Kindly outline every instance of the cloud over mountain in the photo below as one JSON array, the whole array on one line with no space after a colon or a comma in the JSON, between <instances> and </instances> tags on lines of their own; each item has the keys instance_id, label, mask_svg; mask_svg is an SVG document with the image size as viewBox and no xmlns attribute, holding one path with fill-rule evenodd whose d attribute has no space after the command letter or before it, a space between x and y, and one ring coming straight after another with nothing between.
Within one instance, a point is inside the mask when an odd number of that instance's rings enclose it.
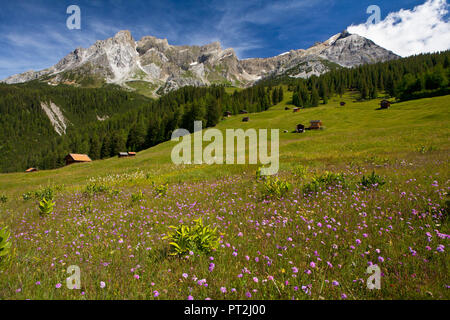
<instances>
[{"instance_id":1,"label":"cloud over mountain","mask_svg":"<svg viewBox=\"0 0 450 320\"><path fill-rule=\"evenodd\" d=\"M421 53L443 51L450 49L450 24L448 12L448 5L446 0L427 0L424 4L417 6L411 10L402 10L390 13L385 19L376 24L367 24L353 25L347 28L349 32L368 38L384 48L388 49L401 56L408 56Z\"/></svg>"}]
</instances>

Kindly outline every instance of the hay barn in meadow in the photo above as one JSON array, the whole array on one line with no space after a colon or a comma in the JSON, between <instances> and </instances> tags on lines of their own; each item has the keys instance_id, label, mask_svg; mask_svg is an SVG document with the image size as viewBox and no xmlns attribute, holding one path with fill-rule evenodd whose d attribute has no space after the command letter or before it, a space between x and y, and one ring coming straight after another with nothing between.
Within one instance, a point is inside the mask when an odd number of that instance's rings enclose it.
<instances>
[{"instance_id":1,"label":"hay barn in meadow","mask_svg":"<svg viewBox=\"0 0 450 320\"><path fill-rule=\"evenodd\" d=\"M302 124L298 124L296 127L296 132L299 133L304 133L305 131L305 126Z\"/></svg>"},{"instance_id":2,"label":"hay barn in meadow","mask_svg":"<svg viewBox=\"0 0 450 320\"><path fill-rule=\"evenodd\" d=\"M88 155L84 154L70 154L65 157L66 165L69 165L75 163L83 163L92 162Z\"/></svg>"},{"instance_id":3,"label":"hay barn in meadow","mask_svg":"<svg viewBox=\"0 0 450 320\"><path fill-rule=\"evenodd\" d=\"M321 129L323 125L321 121L319 120L312 120L311 122L310 120L310 125L309 129L312 130L314 130Z\"/></svg>"},{"instance_id":4,"label":"hay barn in meadow","mask_svg":"<svg viewBox=\"0 0 450 320\"><path fill-rule=\"evenodd\" d=\"M387 100L382 100L380 103L380 108L383 109L387 109L391 106L391 102Z\"/></svg>"}]
</instances>

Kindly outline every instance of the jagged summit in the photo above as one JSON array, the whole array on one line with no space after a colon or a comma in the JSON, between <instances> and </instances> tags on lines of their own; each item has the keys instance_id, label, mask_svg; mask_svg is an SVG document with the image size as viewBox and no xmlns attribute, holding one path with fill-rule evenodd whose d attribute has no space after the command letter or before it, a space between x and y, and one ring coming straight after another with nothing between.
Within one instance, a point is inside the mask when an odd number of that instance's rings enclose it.
<instances>
[{"instance_id":1,"label":"jagged summit","mask_svg":"<svg viewBox=\"0 0 450 320\"><path fill-rule=\"evenodd\" d=\"M323 42L317 43L309 49L292 50L271 58L256 58L239 60L232 48L223 49L219 41L201 46L176 46L169 44L168 39L161 39L151 36L146 36L136 42L129 30L121 30L112 38L97 41L90 48L77 48L52 67L41 71L30 71L7 78L3 81L10 84L25 82L38 79L54 85L64 83L79 85L88 78L105 83L114 83L127 87L138 80L147 84L156 93L164 93L187 85L202 86L214 84L228 84L236 86L247 86L267 76L285 74L292 77L308 77L312 75L319 75L329 71L331 66L351 67L363 64L390 60L398 58L395 54L378 46L370 40L344 31Z\"/></svg>"}]
</instances>

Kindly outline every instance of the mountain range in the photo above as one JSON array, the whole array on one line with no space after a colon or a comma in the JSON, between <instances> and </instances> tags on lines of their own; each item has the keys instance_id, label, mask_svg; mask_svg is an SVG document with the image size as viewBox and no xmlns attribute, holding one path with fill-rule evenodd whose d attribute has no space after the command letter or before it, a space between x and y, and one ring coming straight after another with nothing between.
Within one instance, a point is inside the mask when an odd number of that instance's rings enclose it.
<instances>
[{"instance_id":1,"label":"mountain range","mask_svg":"<svg viewBox=\"0 0 450 320\"><path fill-rule=\"evenodd\" d=\"M217 84L241 87L248 87L262 79L274 76L287 76L295 78L307 78L314 75L318 76L336 68L349 68L361 65L387 61L399 58L396 54L379 46L365 38L345 31L335 35L324 42L319 42L306 50L294 50L269 58L255 58L240 60L232 48L223 49L220 43L216 42L202 46L178 46L170 45L167 40L147 36L136 42L129 31L120 31L114 37L104 40L100 40L87 49L77 48L52 67L39 71L31 71L11 76L2 81L8 84L14 84L37 80L43 81L51 85L66 84L77 86L98 86L108 83L116 84L129 89L145 92L152 96L158 96L185 86L205 86Z\"/></svg>"}]
</instances>

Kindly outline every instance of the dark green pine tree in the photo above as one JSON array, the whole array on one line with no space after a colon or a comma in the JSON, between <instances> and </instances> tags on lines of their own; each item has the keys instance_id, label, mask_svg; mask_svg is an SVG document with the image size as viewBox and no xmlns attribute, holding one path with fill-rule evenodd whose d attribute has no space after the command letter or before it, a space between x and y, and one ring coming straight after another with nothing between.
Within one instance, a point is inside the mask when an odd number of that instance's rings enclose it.
<instances>
[{"instance_id":1,"label":"dark green pine tree","mask_svg":"<svg viewBox=\"0 0 450 320\"><path fill-rule=\"evenodd\" d=\"M279 93L276 87L274 91L273 89L272 96L272 101L274 105L278 104L280 100L279 99Z\"/></svg>"},{"instance_id":2,"label":"dark green pine tree","mask_svg":"<svg viewBox=\"0 0 450 320\"><path fill-rule=\"evenodd\" d=\"M282 102L284 99L284 93L282 85L281 87L280 85L278 94L279 102Z\"/></svg>"},{"instance_id":3,"label":"dark green pine tree","mask_svg":"<svg viewBox=\"0 0 450 320\"><path fill-rule=\"evenodd\" d=\"M111 151L110 156L112 157L117 155L121 152L124 152L126 149L126 143L125 139L121 133L117 131L116 131L112 134L111 139Z\"/></svg>"},{"instance_id":4,"label":"dark green pine tree","mask_svg":"<svg viewBox=\"0 0 450 320\"><path fill-rule=\"evenodd\" d=\"M314 85L311 92L311 105L312 107L316 107L318 106L320 101L320 97L318 91Z\"/></svg>"},{"instance_id":5,"label":"dark green pine tree","mask_svg":"<svg viewBox=\"0 0 450 320\"><path fill-rule=\"evenodd\" d=\"M101 158L101 147L100 140L97 134L95 133L91 136L90 141L90 146L89 155L92 160L97 160Z\"/></svg>"},{"instance_id":6,"label":"dark green pine tree","mask_svg":"<svg viewBox=\"0 0 450 320\"><path fill-rule=\"evenodd\" d=\"M209 104L207 108L206 116L207 124L208 127L212 127L216 125L220 121L222 114L222 109L220 105L218 100L215 100Z\"/></svg>"},{"instance_id":7,"label":"dark green pine tree","mask_svg":"<svg viewBox=\"0 0 450 320\"><path fill-rule=\"evenodd\" d=\"M370 95L370 99L374 99L378 98L378 91L376 86L374 85L373 85L370 90L369 97Z\"/></svg>"},{"instance_id":8,"label":"dark green pine tree","mask_svg":"<svg viewBox=\"0 0 450 320\"><path fill-rule=\"evenodd\" d=\"M102 159L110 157L112 153L111 148L111 139L108 134L104 137L102 144L101 151L100 155Z\"/></svg>"},{"instance_id":9,"label":"dark green pine tree","mask_svg":"<svg viewBox=\"0 0 450 320\"><path fill-rule=\"evenodd\" d=\"M126 147L128 151L138 151L143 149L144 147L146 136L146 129L145 125L143 121L139 121L139 122L133 125L129 132L126 144Z\"/></svg>"},{"instance_id":10,"label":"dark green pine tree","mask_svg":"<svg viewBox=\"0 0 450 320\"><path fill-rule=\"evenodd\" d=\"M292 104L296 106L296 107L300 107L302 105L299 97L299 93L297 92L296 91L293 95L292 102Z\"/></svg>"}]
</instances>

